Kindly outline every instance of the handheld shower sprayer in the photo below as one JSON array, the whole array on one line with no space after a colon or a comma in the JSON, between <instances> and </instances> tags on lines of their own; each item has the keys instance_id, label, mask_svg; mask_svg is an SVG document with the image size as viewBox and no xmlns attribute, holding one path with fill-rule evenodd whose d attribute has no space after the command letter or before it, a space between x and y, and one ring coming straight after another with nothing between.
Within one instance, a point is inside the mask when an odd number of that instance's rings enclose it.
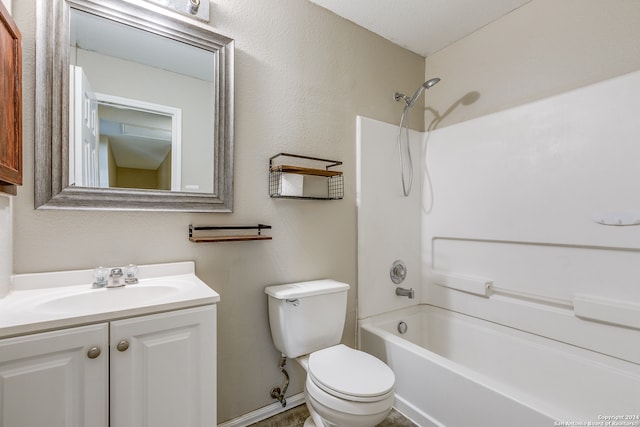
<instances>
[{"instance_id":1,"label":"handheld shower sprayer","mask_svg":"<svg viewBox=\"0 0 640 427\"><path fill-rule=\"evenodd\" d=\"M405 196L409 196L411 189L413 178L413 166L411 156L409 133L408 119L406 116L407 112L408 112L425 89L429 89L435 85L440 81L440 78L433 78L426 81L417 89L412 97L408 97L408 96L398 92L394 93L394 100L397 101L403 100L406 104L404 108L399 126L397 140L400 153L400 157L401 173L403 192ZM409 168L409 174L408 185L405 181L404 163L402 145L402 133L403 125L404 123L406 137L407 153Z\"/></svg>"},{"instance_id":2,"label":"handheld shower sprayer","mask_svg":"<svg viewBox=\"0 0 640 427\"><path fill-rule=\"evenodd\" d=\"M404 100L408 108L411 108L417 99L422 93L425 89L429 89L435 85L440 81L440 78L433 78L426 81L419 87L411 98L401 93L396 92L394 95L394 100L397 101Z\"/></svg>"}]
</instances>

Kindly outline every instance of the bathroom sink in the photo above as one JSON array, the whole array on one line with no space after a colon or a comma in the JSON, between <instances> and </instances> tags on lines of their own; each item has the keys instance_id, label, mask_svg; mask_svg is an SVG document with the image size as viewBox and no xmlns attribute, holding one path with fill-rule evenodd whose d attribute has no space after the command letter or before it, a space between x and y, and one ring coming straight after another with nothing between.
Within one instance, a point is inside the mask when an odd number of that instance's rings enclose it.
<instances>
[{"instance_id":1,"label":"bathroom sink","mask_svg":"<svg viewBox=\"0 0 640 427\"><path fill-rule=\"evenodd\" d=\"M191 261L182 262L159 264L139 265L138 283L115 288L91 288L95 273L94 269L19 274L12 276L12 287L9 294L0 298L0 338L36 332L54 328L62 328L84 324L89 324L136 316L189 308L218 303L221 296L195 275L195 263Z\"/></svg>"},{"instance_id":2,"label":"bathroom sink","mask_svg":"<svg viewBox=\"0 0 640 427\"><path fill-rule=\"evenodd\" d=\"M131 307L158 303L165 299L169 299L181 290L177 285L157 285L153 284L143 285L130 285L114 288L89 289L76 293L60 296L44 301L37 308L50 312L64 313L81 311L84 312L107 311L114 311Z\"/></svg>"}]
</instances>

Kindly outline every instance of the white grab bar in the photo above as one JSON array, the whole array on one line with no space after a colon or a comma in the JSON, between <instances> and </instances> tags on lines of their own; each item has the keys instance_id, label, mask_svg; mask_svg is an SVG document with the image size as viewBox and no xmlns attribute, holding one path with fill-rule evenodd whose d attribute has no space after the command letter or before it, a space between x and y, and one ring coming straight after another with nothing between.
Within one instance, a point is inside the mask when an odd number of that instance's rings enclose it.
<instances>
[{"instance_id":1,"label":"white grab bar","mask_svg":"<svg viewBox=\"0 0 640 427\"><path fill-rule=\"evenodd\" d=\"M440 286L446 287L481 296L487 297L492 284L491 280L483 278L454 274L434 272L433 279L434 283Z\"/></svg>"}]
</instances>

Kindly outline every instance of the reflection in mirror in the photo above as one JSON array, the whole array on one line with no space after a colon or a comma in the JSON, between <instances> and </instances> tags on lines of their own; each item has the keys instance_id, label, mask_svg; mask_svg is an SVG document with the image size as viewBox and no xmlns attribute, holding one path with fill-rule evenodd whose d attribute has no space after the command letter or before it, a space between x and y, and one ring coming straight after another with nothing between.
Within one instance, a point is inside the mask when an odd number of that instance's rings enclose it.
<instances>
[{"instance_id":1,"label":"reflection in mirror","mask_svg":"<svg viewBox=\"0 0 640 427\"><path fill-rule=\"evenodd\" d=\"M72 75L70 119L72 123L71 139L76 149L70 151L74 174L70 176L70 185L98 187L119 187L211 193L213 180L213 127L210 119L213 115L213 98L200 96L213 93L214 61L211 52L71 8L70 19L70 61L75 71ZM174 156L160 159L155 158L162 150L162 139L156 138L156 145L152 142L153 124L133 121L142 118L133 114L139 111L154 111L152 105L144 110L144 103L160 104L181 112L182 119L178 124L187 135L185 146L173 151ZM108 95L135 98L137 102L121 102L119 107L124 116L117 123L122 124L120 132L115 132L114 126L110 126L107 134L102 126L103 122L101 103L96 97L96 92ZM186 176L174 176L174 185L171 185L169 163L182 170L180 162L195 166L184 168ZM77 175L77 171L98 170L102 180ZM91 117L97 114L95 129L82 133L84 123L92 123ZM99 146L97 159L87 155L93 145ZM164 153L168 155L171 141L164 140ZM122 139L131 134L127 151ZM137 156L141 161L130 161L128 154ZM104 168L87 166L93 160ZM97 111L87 109L86 105L96 105ZM103 169L109 165L111 159L111 169ZM133 105L141 105L140 110Z\"/></svg>"},{"instance_id":2,"label":"reflection in mirror","mask_svg":"<svg viewBox=\"0 0 640 427\"><path fill-rule=\"evenodd\" d=\"M131 188L152 189L181 191L181 143L178 131L174 135L172 122L180 122L180 110L176 110L173 115L162 113L159 108L152 110L140 110L132 108L130 103L118 104L102 103L98 97L98 127L99 131L98 182L90 184L83 180L81 185L88 186ZM80 158L83 153L76 149L75 157ZM83 158L80 164L84 167L86 162ZM78 169L74 176L78 176Z\"/></svg>"},{"instance_id":3,"label":"reflection in mirror","mask_svg":"<svg viewBox=\"0 0 640 427\"><path fill-rule=\"evenodd\" d=\"M45 102L36 105L40 118L51 115L51 129L42 129L36 143L36 207L56 208L182 210L189 211L230 211L232 196L232 75L233 41L211 32L205 25L190 22L187 18L173 17L119 0L110 1L108 7L89 0L53 0L52 4L39 4L37 38L53 49L37 44L37 83L51 98L53 109ZM58 76L68 88L69 97L61 97L58 107L50 75ZM61 62L42 63L52 50ZM66 116L69 122L68 131L55 125L58 118L63 122ZM52 46L53 40L64 42L67 47ZM39 120L37 127L46 127L47 123ZM44 166L47 172L39 173ZM49 145L52 156L48 158Z\"/></svg>"}]
</instances>

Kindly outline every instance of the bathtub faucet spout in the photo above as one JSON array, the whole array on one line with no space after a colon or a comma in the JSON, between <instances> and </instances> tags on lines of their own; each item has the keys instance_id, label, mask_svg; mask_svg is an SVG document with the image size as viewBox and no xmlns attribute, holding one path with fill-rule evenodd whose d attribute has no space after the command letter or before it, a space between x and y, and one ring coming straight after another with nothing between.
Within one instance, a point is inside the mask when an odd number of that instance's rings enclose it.
<instances>
[{"instance_id":1,"label":"bathtub faucet spout","mask_svg":"<svg viewBox=\"0 0 640 427\"><path fill-rule=\"evenodd\" d=\"M395 292L397 296L405 296L409 298L410 299L414 299L415 295L413 288L408 289L400 287L397 287Z\"/></svg>"}]
</instances>

